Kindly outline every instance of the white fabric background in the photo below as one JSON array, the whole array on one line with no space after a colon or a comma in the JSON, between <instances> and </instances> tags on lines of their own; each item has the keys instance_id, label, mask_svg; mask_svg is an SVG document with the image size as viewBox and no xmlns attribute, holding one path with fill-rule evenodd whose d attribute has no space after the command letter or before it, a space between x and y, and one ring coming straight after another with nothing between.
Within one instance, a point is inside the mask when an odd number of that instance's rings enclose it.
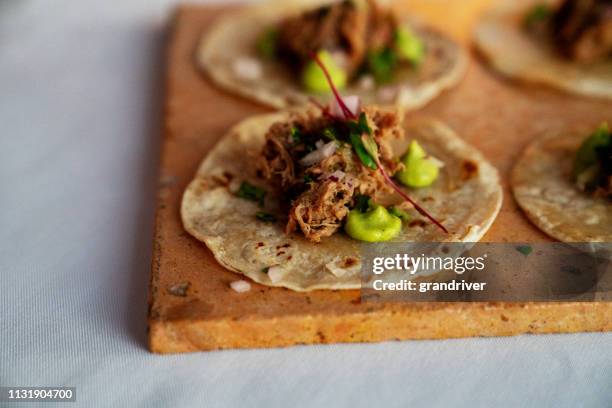
<instances>
[{"instance_id":1,"label":"white fabric background","mask_svg":"<svg viewBox=\"0 0 612 408\"><path fill-rule=\"evenodd\" d=\"M141 0L120 2L0 0L0 333L0 385L41 386L59 385L78 386L76 406L90 407L289 406L397 406L501 406L612 407L612 334L591 334L352 345L298 347L281 350L230 351L169 356L151 355L145 348L146 303L159 146L160 58L164 44L162 33L171 9L171 2Z\"/></svg>"}]
</instances>

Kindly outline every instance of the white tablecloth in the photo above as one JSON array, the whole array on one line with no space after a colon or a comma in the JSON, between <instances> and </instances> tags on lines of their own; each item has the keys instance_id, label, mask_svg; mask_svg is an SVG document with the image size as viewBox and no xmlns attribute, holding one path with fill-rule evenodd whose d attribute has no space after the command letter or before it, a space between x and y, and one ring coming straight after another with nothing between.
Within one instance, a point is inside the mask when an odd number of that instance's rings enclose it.
<instances>
[{"instance_id":1,"label":"white tablecloth","mask_svg":"<svg viewBox=\"0 0 612 408\"><path fill-rule=\"evenodd\" d=\"M160 65L164 42L162 36L172 5L165 1L69 1L0 0L0 276L0 386L77 386L77 403L65 406L101 407L266 406L368 407L373 406L522 406L612 407L612 334L559 335L355 345L309 346L275 350L231 351L162 356L149 353L145 346L147 295L159 146Z\"/></svg>"}]
</instances>

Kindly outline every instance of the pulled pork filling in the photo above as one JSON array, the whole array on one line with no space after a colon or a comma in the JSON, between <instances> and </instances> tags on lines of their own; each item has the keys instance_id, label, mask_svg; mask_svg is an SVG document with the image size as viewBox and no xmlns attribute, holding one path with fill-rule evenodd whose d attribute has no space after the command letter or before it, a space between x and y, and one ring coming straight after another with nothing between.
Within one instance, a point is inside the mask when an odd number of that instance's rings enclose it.
<instances>
[{"instance_id":1,"label":"pulled pork filling","mask_svg":"<svg viewBox=\"0 0 612 408\"><path fill-rule=\"evenodd\" d=\"M274 124L266 135L266 141L258 160L259 175L279 186L288 215L285 231L291 233L299 228L309 241L318 242L324 237L331 236L340 228L350 209L354 207L357 195L366 195L375 197L377 193L390 191L382 175L374 169L365 166L352 148L349 137L349 130L345 121L317 112L310 112L294 116L290 122ZM403 132L398 115L394 112L387 112L372 108L364 108L363 113L379 147L381 162L391 175L402 166L395 161L390 144L392 139L401 137Z\"/></svg>"},{"instance_id":2,"label":"pulled pork filling","mask_svg":"<svg viewBox=\"0 0 612 408\"><path fill-rule=\"evenodd\" d=\"M553 38L562 54L575 61L588 63L612 56L612 0L565 0L553 16L551 23Z\"/></svg>"},{"instance_id":3,"label":"pulled pork filling","mask_svg":"<svg viewBox=\"0 0 612 408\"><path fill-rule=\"evenodd\" d=\"M376 52L392 46L398 23L394 15L389 11L384 10L378 7L374 0L367 0L367 7L360 7L352 1L347 0L342 2L333 4L316 9L295 17L288 18L280 23L278 37L278 52L280 56L299 69L311 60L311 54L323 49L330 51L342 61L341 66L351 76L355 75L363 65L366 58L370 52Z\"/></svg>"}]
</instances>

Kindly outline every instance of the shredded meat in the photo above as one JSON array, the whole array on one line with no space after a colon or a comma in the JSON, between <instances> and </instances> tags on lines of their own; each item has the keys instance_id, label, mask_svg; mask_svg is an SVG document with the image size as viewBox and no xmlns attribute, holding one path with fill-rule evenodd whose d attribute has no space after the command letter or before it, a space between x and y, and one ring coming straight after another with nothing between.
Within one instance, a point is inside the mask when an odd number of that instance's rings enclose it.
<instances>
[{"instance_id":1,"label":"shredded meat","mask_svg":"<svg viewBox=\"0 0 612 408\"><path fill-rule=\"evenodd\" d=\"M314 242L319 242L324 237L330 236L340 228L349 210L354 204L355 196L359 194L375 197L378 193L391 191L380 172L364 166L347 140L348 129L345 123L313 111L300 115L296 115L288 122L272 125L266 136L266 141L259 157L259 172L262 177L279 185L288 213L286 232L291 233L299 228L306 238ZM403 135L399 116L394 112L387 112L372 107L364 110L368 124L379 147L381 161L389 173L394 173L400 167L394 159L390 141ZM334 128L337 135L337 147L333 153L314 164L306 166L300 160L311 151L316 143L325 139L324 130ZM291 139L297 130L299 136L297 140Z\"/></svg>"},{"instance_id":2,"label":"shredded meat","mask_svg":"<svg viewBox=\"0 0 612 408\"><path fill-rule=\"evenodd\" d=\"M368 7L359 7L352 1L347 0L318 8L298 16L288 18L282 21L279 27L278 48L280 55L298 69L311 60L311 53L324 49L330 51L336 56L338 61L351 76L357 72L362 65L369 51L382 49L393 43L397 22L393 14L389 11L379 8L373 0L368 0Z\"/></svg>"},{"instance_id":3,"label":"shredded meat","mask_svg":"<svg viewBox=\"0 0 612 408\"><path fill-rule=\"evenodd\" d=\"M349 210L347 206L351 201L354 191L354 187L350 180L350 177L346 177L337 181L328 179L321 183L315 183L311 184L311 188L294 201L289 213L289 220L286 226L286 233L290 233L294 231L298 225L308 240L315 242L320 242L321 238L332 235L341 225L342 220L347 216Z\"/></svg>"},{"instance_id":4,"label":"shredded meat","mask_svg":"<svg viewBox=\"0 0 612 408\"><path fill-rule=\"evenodd\" d=\"M397 20L394 14L378 6L375 0L368 0L369 15L367 37L367 49L375 51L379 51L393 44L396 30L398 26Z\"/></svg>"},{"instance_id":5,"label":"shredded meat","mask_svg":"<svg viewBox=\"0 0 612 408\"><path fill-rule=\"evenodd\" d=\"M612 55L612 0L565 0L553 17L552 24L554 39L562 53L573 60L586 63L595 61Z\"/></svg>"},{"instance_id":6,"label":"shredded meat","mask_svg":"<svg viewBox=\"0 0 612 408\"><path fill-rule=\"evenodd\" d=\"M286 147L287 144L286 139L290 131L289 124L283 123L277 123L271 127L258 164L260 171L264 178L269 179L276 179L283 187L287 187L295 182L295 173L292 159Z\"/></svg>"}]
</instances>

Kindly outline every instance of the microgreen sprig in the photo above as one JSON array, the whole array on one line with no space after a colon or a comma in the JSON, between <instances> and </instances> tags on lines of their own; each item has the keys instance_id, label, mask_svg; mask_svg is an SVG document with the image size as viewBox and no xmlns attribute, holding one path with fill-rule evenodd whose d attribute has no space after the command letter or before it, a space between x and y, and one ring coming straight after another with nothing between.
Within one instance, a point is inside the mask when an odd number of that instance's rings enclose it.
<instances>
[{"instance_id":1,"label":"microgreen sprig","mask_svg":"<svg viewBox=\"0 0 612 408\"><path fill-rule=\"evenodd\" d=\"M378 169L387 183L405 200L412 204L417 211L441 229L448 234L448 230L438 221L419 205L398 186L387 173L380 160L378 147L368 123L364 111L358 116L351 111L343 100L334 84L328 71L324 64L315 52L310 55L319 66L323 72L328 82L336 100L345 118L348 122L350 130L350 137L351 143L358 157L365 166L374 170ZM323 109L324 114L329 111Z\"/></svg>"}]
</instances>

